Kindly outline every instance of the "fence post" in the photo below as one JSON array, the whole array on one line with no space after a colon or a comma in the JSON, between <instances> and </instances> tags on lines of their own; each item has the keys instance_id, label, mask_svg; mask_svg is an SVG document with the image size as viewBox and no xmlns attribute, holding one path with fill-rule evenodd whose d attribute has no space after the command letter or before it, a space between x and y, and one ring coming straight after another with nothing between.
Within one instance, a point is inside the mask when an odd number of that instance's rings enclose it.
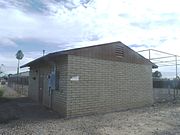
<instances>
[{"instance_id":1,"label":"fence post","mask_svg":"<svg viewBox=\"0 0 180 135\"><path fill-rule=\"evenodd\" d=\"M173 91L174 89L173 97L174 95L173 100L177 99L176 98L175 93L176 93L176 89L174 87Z\"/></svg>"}]
</instances>

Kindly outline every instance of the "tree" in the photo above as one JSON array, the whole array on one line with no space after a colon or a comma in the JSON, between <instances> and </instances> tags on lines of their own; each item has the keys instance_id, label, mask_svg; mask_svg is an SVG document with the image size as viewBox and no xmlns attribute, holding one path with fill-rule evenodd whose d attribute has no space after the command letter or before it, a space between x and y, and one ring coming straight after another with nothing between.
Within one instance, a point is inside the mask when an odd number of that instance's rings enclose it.
<instances>
[{"instance_id":1,"label":"tree","mask_svg":"<svg viewBox=\"0 0 180 135\"><path fill-rule=\"evenodd\" d=\"M153 72L152 76L155 78L161 78L162 76L161 72L157 71Z\"/></svg>"},{"instance_id":2,"label":"tree","mask_svg":"<svg viewBox=\"0 0 180 135\"><path fill-rule=\"evenodd\" d=\"M8 78L10 78L12 75L13 74L8 74Z\"/></svg>"},{"instance_id":3,"label":"tree","mask_svg":"<svg viewBox=\"0 0 180 135\"><path fill-rule=\"evenodd\" d=\"M5 74L2 78L7 81L8 79L8 78Z\"/></svg>"},{"instance_id":4,"label":"tree","mask_svg":"<svg viewBox=\"0 0 180 135\"><path fill-rule=\"evenodd\" d=\"M18 73L19 75L19 68L20 60L23 59L24 55L22 51L20 50L18 50L17 54L16 52L16 57L18 60L17 75Z\"/></svg>"},{"instance_id":5,"label":"tree","mask_svg":"<svg viewBox=\"0 0 180 135\"><path fill-rule=\"evenodd\" d=\"M4 64L1 64L0 67L0 75L1 77L4 73L3 70Z\"/></svg>"}]
</instances>

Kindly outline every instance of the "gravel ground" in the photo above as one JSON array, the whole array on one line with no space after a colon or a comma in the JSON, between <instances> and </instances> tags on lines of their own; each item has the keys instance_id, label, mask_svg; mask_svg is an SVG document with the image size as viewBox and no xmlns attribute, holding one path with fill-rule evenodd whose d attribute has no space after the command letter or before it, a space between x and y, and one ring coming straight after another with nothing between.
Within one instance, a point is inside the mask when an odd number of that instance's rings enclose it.
<instances>
[{"instance_id":1,"label":"gravel ground","mask_svg":"<svg viewBox=\"0 0 180 135\"><path fill-rule=\"evenodd\" d=\"M33 102L27 98L18 98L10 101L6 102L0 104L0 108L2 108L2 105L7 104L4 106L14 107L14 112L17 116L17 118L4 123L0 123L0 134L5 135L25 135L23 134L30 135L63 135L180 135L180 102L174 103L164 103L153 105L155 106L141 108L139 109L134 109L126 111L105 114L103 115L98 115L82 117L69 119L64 119L59 117L57 113L51 111Z\"/></svg>"}]
</instances>

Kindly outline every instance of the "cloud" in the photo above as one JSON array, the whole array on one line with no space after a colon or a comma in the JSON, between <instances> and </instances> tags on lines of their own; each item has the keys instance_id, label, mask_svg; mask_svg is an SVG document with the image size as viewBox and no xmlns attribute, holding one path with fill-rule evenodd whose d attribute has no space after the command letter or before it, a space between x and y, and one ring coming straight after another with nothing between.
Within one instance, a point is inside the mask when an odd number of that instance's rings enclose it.
<instances>
[{"instance_id":1,"label":"cloud","mask_svg":"<svg viewBox=\"0 0 180 135\"><path fill-rule=\"evenodd\" d=\"M17 47L17 44L10 39L6 38L0 38L0 47L5 47L9 46L10 47Z\"/></svg>"},{"instance_id":2,"label":"cloud","mask_svg":"<svg viewBox=\"0 0 180 135\"><path fill-rule=\"evenodd\" d=\"M42 53L41 50L49 47L49 51L55 51L75 47L81 47L89 44L88 42L92 41L91 45L97 41L105 42L110 41L115 41L119 40L137 50L149 48L153 48L179 54L180 52L179 44L180 26L179 28L180 20L180 11L179 9L180 1L174 0L153 0L149 1L139 0L134 1L128 0L85 0L38 0L40 1L32 0L25 1L19 0L0 0L0 45L4 47L11 46L17 49L25 49L26 53L34 51L33 47L37 49L38 52ZM29 56L27 61L37 57ZM18 50L14 49L14 53Z\"/></svg>"},{"instance_id":3,"label":"cloud","mask_svg":"<svg viewBox=\"0 0 180 135\"><path fill-rule=\"evenodd\" d=\"M141 47L145 48L149 48L150 46L143 44L139 45L137 44L133 44L128 46L132 48L137 48Z\"/></svg>"},{"instance_id":4,"label":"cloud","mask_svg":"<svg viewBox=\"0 0 180 135\"><path fill-rule=\"evenodd\" d=\"M161 30L166 28L170 31L176 28L179 24L179 12L176 8L178 3L174 1L174 4L170 1L165 2L161 0L157 1L153 0L153 1L146 2L139 0L135 2L129 1L119 1L115 0L109 1L96 0L86 1L75 0L67 1L41 1L37 2L33 0L28 1L27 3L17 0L14 2L6 2L5 6L6 5L11 5L11 8L1 8L1 18L8 16L8 20L2 20L0 29L7 32L3 33L12 38L37 38L44 41L60 43L69 42L92 41L106 39L118 39L123 41L128 44L141 44L145 42L148 44L152 37L155 40L160 40L153 37L159 38L157 36L164 36L164 31ZM36 14L30 10L23 10L28 9L27 6L31 9L38 8L37 13L41 9L42 14ZM164 3L172 5L173 6L168 6L164 5ZM42 13L47 13L49 14L44 14ZM159 9L160 4L161 8Z\"/></svg>"}]
</instances>

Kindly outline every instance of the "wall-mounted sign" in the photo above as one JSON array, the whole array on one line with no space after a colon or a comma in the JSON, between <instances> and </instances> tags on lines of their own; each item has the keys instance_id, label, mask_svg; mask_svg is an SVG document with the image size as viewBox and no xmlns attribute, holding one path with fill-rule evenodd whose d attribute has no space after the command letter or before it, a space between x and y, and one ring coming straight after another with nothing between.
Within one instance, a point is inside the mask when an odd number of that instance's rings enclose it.
<instances>
[{"instance_id":1,"label":"wall-mounted sign","mask_svg":"<svg viewBox=\"0 0 180 135\"><path fill-rule=\"evenodd\" d=\"M79 76L72 76L70 80L73 81L79 81Z\"/></svg>"}]
</instances>

